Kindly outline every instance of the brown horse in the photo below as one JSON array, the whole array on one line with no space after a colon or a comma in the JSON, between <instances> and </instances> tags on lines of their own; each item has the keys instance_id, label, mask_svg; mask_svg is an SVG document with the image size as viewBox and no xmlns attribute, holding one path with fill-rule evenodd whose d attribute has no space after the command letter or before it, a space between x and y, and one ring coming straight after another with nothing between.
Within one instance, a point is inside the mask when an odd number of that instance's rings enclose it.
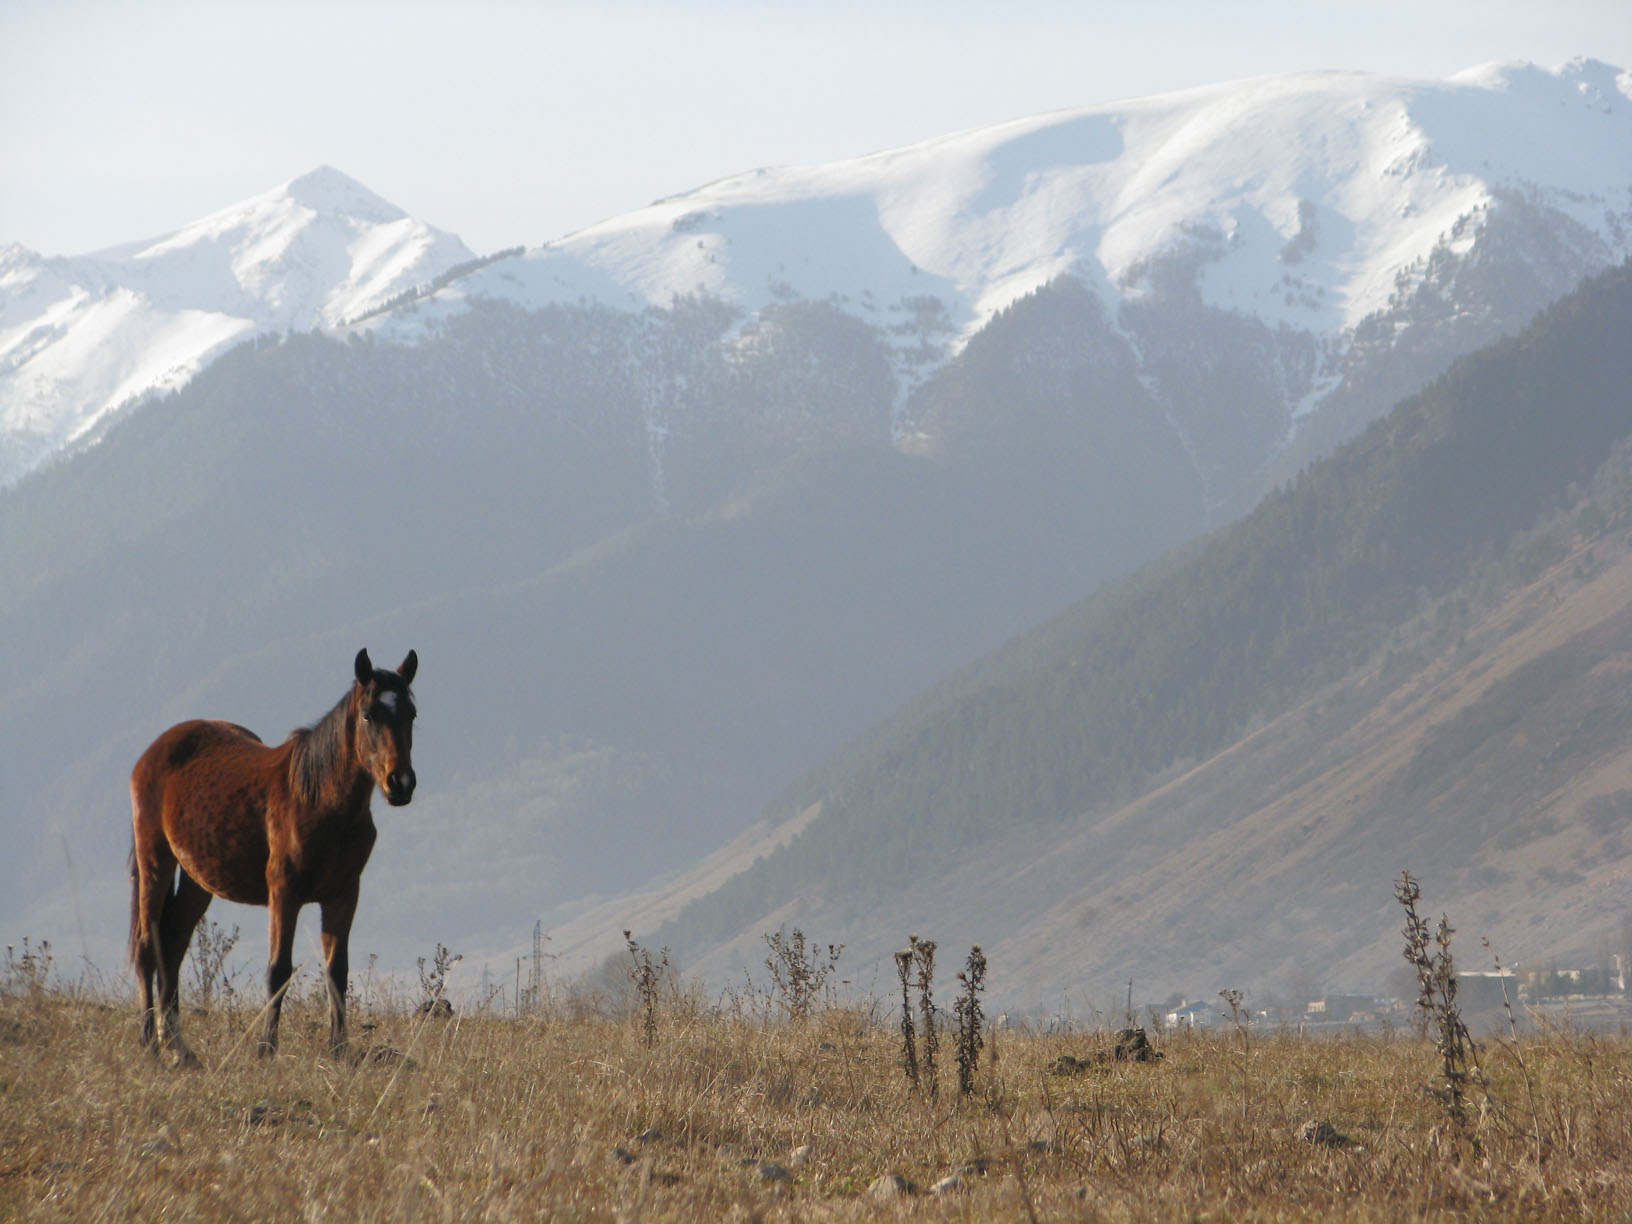
<instances>
[{"instance_id":1,"label":"brown horse","mask_svg":"<svg viewBox=\"0 0 1632 1224\"><path fill-rule=\"evenodd\" d=\"M369 801L376 784L393 807L409 803L417 781L410 761L414 707L409 687L418 667L412 650L395 672L373 668L365 648L355 658L355 682L334 708L313 726L295 731L276 749L234 723L195 720L178 724L160 736L138 760L131 777L133 835L130 953L139 974L143 1044L157 1053L162 1041L188 1066L197 1062L179 1033L178 973L194 930L214 896L269 908L270 944L267 1015L259 1049L264 1056L275 1052L283 991L292 973L292 949L298 911L307 902L319 903L329 1005L331 1050L344 1051L349 932L358 898L360 878L376 837ZM154 976L160 994L155 1032Z\"/></svg>"}]
</instances>

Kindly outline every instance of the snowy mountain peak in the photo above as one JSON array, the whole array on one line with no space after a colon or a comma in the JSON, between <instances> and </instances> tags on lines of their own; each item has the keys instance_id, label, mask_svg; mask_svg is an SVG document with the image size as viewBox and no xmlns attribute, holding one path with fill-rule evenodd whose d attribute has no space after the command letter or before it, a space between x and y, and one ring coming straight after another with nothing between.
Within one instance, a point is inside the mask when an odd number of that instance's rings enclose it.
<instances>
[{"instance_id":1,"label":"snowy mountain peak","mask_svg":"<svg viewBox=\"0 0 1632 1224\"><path fill-rule=\"evenodd\" d=\"M182 309L208 305L254 315L257 304L274 312L268 323L282 329L336 326L416 282L402 278L439 245L448 249L450 265L470 256L458 240L434 231L339 171L325 165L269 191L212 214L158 240L102 253L144 271L150 291Z\"/></svg>"},{"instance_id":2,"label":"snowy mountain peak","mask_svg":"<svg viewBox=\"0 0 1632 1224\"><path fill-rule=\"evenodd\" d=\"M10 483L57 451L93 435L118 409L153 391L179 387L230 345L261 332L337 327L473 258L459 238L421 223L338 170L325 166L159 237L79 257L45 260L17 245L0 252L0 484Z\"/></svg>"},{"instance_id":3,"label":"snowy mountain peak","mask_svg":"<svg viewBox=\"0 0 1632 1224\"><path fill-rule=\"evenodd\" d=\"M328 165L322 165L268 193L268 197L281 195L319 214L343 215L373 223L384 223L403 219L407 214L346 174Z\"/></svg>"},{"instance_id":4,"label":"snowy mountain peak","mask_svg":"<svg viewBox=\"0 0 1632 1224\"><path fill-rule=\"evenodd\" d=\"M667 304L677 293L719 296L751 314L786 296L842 301L863 315L930 294L944 305L954 348L1010 303L1068 271L1094 285L1114 314L1119 303L1183 283L1209 305L1329 337L1350 330L1388 303L1439 247L1469 249L1494 198L1504 190L1526 192L1622 249L1614 220L1632 210L1632 120L1627 73L1583 58L1551 71L1528 63L1483 65L1444 81L1416 81L1343 71L1271 76L1023 119L833 164L765 169L724 179L576 233L443 292L444 308L457 310L463 294L488 294L539 304L588 298L624 308Z\"/></svg>"}]
</instances>

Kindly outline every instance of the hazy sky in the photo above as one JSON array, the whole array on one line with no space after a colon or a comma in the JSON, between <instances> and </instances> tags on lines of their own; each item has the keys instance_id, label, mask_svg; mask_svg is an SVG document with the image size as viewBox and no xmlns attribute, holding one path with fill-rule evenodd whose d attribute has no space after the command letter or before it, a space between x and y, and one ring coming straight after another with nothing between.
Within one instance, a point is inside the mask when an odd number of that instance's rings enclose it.
<instances>
[{"instance_id":1,"label":"hazy sky","mask_svg":"<svg viewBox=\"0 0 1632 1224\"><path fill-rule=\"evenodd\" d=\"M1550 67L1581 54L1632 69L1632 0L1392 0L1231 3L1226 0L1146 0L863 2L543 3L419 0L214 3L0 0L0 243L17 242L47 254L74 254L165 232L327 162L480 252L539 242L726 175L765 165L835 160L1024 115L1273 72L1339 67L1437 79L1489 59L1529 59Z\"/></svg>"}]
</instances>

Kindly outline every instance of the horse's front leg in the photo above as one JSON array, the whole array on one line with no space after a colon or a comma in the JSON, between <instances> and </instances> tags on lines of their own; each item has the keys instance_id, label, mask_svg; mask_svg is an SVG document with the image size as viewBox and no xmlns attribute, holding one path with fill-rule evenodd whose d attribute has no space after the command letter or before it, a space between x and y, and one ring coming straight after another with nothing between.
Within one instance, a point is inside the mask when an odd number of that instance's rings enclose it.
<instances>
[{"instance_id":1,"label":"horse's front leg","mask_svg":"<svg viewBox=\"0 0 1632 1224\"><path fill-rule=\"evenodd\" d=\"M276 1053L278 1041L278 1026L285 990L293 972L292 953L296 923L300 903L286 885L273 884L269 891L269 944L270 958L267 977L268 997L264 1030L258 1051L261 1056L268 1057Z\"/></svg>"},{"instance_id":2,"label":"horse's front leg","mask_svg":"<svg viewBox=\"0 0 1632 1224\"><path fill-rule=\"evenodd\" d=\"M339 896L323 903L321 907L321 942L326 965L326 980L328 992L330 1026L329 1041L331 1052L337 1055L342 1054L347 1047L346 1026L346 1000L349 966L349 934L358 899L358 886L355 882L349 889Z\"/></svg>"}]
</instances>

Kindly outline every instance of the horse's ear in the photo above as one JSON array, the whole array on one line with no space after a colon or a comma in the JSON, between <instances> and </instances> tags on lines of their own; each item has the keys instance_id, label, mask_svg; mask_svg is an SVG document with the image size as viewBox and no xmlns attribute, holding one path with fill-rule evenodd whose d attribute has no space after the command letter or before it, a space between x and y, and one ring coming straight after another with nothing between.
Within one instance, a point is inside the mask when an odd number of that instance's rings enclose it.
<instances>
[{"instance_id":1,"label":"horse's ear","mask_svg":"<svg viewBox=\"0 0 1632 1224\"><path fill-rule=\"evenodd\" d=\"M374 670L367 651L365 647L356 654L354 667L356 679L359 685L366 685L372 681Z\"/></svg>"},{"instance_id":2,"label":"horse's ear","mask_svg":"<svg viewBox=\"0 0 1632 1224\"><path fill-rule=\"evenodd\" d=\"M418 664L417 652L411 648L407 655L397 670L404 682L411 684L416 673Z\"/></svg>"}]
</instances>

